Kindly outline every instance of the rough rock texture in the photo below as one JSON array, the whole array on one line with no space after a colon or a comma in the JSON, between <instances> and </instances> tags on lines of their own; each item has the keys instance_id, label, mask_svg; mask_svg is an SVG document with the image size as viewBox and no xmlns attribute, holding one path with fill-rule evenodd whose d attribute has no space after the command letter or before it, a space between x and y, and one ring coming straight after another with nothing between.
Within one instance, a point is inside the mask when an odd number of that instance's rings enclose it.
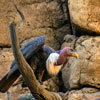
<instances>
[{"instance_id":1,"label":"rough rock texture","mask_svg":"<svg viewBox=\"0 0 100 100\"><path fill-rule=\"evenodd\" d=\"M73 35L67 34L69 35L65 35L63 41L62 46L61 44L61 48L65 48L63 47L68 46L74 48L75 47L75 43L77 39L78 38L74 35Z\"/></svg>"},{"instance_id":2,"label":"rough rock texture","mask_svg":"<svg viewBox=\"0 0 100 100\"><path fill-rule=\"evenodd\" d=\"M72 91L71 91L67 93L66 92L66 96L64 100L97 100L95 99L100 98L100 92L91 93L87 93L82 90L74 90Z\"/></svg>"},{"instance_id":3,"label":"rough rock texture","mask_svg":"<svg viewBox=\"0 0 100 100\"><path fill-rule=\"evenodd\" d=\"M67 13L65 12L66 10L65 4L65 0L61 1L63 0L23 0L25 1L19 0L14 0L18 7L22 12L25 18L24 24L21 27L20 31L18 31L18 36L20 40L21 43L25 41L23 40L28 40L35 37L43 35L46 35L47 37L47 41L45 42L54 48L54 49L58 49L60 47L60 43L62 42L63 37L65 34L70 32L68 22ZM1 1L0 2L0 21L2 24L0 28L0 46L9 46L11 45L9 35L9 26L10 22L15 21L17 25L18 26L20 22L20 17L15 8L14 7L13 3L11 2L12 0L7 1L5 0Z\"/></svg>"},{"instance_id":4,"label":"rough rock texture","mask_svg":"<svg viewBox=\"0 0 100 100\"><path fill-rule=\"evenodd\" d=\"M100 38L99 36L97 37L83 36L81 37L76 41L75 48L79 55L79 59L71 58L68 64L64 67L63 71L63 75L62 75L66 88L79 88L81 86L93 86L99 88L100 88Z\"/></svg>"},{"instance_id":5,"label":"rough rock texture","mask_svg":"<svg viewBox=\"0 0 100 100\"><path fill-rule=\"evenodd\" d=\"M80 90L74 90L66 92L65 94L61 93L59 94L64 94L62 96L64 97L63 100L98 100L96 99L100 98L100 94L99 90L97 90L93 88L84 88ZM23 100L24 99L25 100L29 98L30 98L30 100L31 100L31 99L34 100L34 99L31 98L35 98L31 95L25 95L27 94L23 95L20 99L17 100ZM94 92L92 92L89 90L94 90ZM86 91L87 89L88 91ZM26 96L28 97L25 97ZM22 99L22 97L23 97L23 98Z\"/></svg>"},{"instance_id":6,"label":"rough rock texture","mask_svg":"<svg viewBox=\"0 0 100 100\"><path fill-rule=\"evenodd\" d=\"M57 77L52 77L54 78L51 78L43 82L43 86L44 88L50 90L48 91L58 92L59 90L59 81Z\"/></svg>"},{"instance_id":7,"label":"rough rock texture","mask_svg":"<svg viewBox=\"0 0 100 100\"><path fill-rule=\"evenodd\" d=\"M4 49L0 49L0 80L1 78L1 77L5 75L8 71L9 70L13 59L14 59L12 51L10 48L6 48Z\"/></svg>"},{"instance_id":8,"label":"rough rock texture","mask_svg":"<svg viewBox=\"0 0 100 100\"><path fill-rule=\"evenodd\" d=\"M62 94L64 98L62 99L65 100L99 100L100 98L100 94L99 90L97 90L93 88L84 88L80 90L74 90L66 92L65 94L61 93L59 94ZM16 100L24 100L22 99L27 100L29 97L30 99L28 100L34 100L34 97L32 95L28 94L29 95L26 94L24 95L18 99ZM90 91L93 90L92 92ZM86 92L86 90L87 90L87 91ZM25 96L26 96L26 97L25 98Z\"/></svg>"},{"instance_id":9,"label":"rough rock texture","mask_svg":"<svg viewBox=\"0 0 100 100\"><path fill-rule=\"evenodd\" d=\"M97 32L95 33L100 34L100 0L69 0L69 6L70 14L72 22L73 23L77 26L78 26L79 30L80 28L83 29L88 30L86 34L85 32L86 35L89 31L90 34L91 30L93 32Z\"/></svg>"},{"instance_id":10,"label":"rough rock texture","mask_svg":"<svg viewBox=\"0 0 100 100\"><path fill-rule=\"evenodd\" d=\"M30 92L28 88L23 88L23 90L20 84L19 84L16 86L11 87L9 91L10 93L11 98L12 100L16 100L22 96L24 94L29 94ZM8 100L8 96L7 93L0 93L0 100Z\"/></svg>"}]
</instances>

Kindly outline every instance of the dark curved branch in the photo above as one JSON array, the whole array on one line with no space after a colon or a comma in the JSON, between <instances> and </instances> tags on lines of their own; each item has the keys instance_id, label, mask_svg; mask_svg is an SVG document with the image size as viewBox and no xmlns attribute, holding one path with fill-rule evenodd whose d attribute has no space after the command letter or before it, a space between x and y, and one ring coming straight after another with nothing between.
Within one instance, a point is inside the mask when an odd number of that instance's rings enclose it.
<instances>
[{"instance_id":1,"label":"dark curved branch","mask_svg":"<svg viewBox=\"0 0 100 100\"><path fill-rule=\"evenodd\" d=\"M19 42L18 41L16 37L15 29L15 25L14 22L10 24L10 32L12 45L14 57L15 57L15 60L18 66L20 72L24 78L33 96L38 100L62 100L61 98L57 93L51 92L48 91L43 88L36 79L36 78L33 71L30 66L26 61L23 56L20 50Z\"/></svg>"},{"instance_id":2,"label":"dark curved branch","mask_svg":"<svg viewBox=\"0 0 100 100\"><path fill-rule=\"evenodd\" d=\"M16 4L12 1L14 5L14 6L19 14L21 18L20 24L18 25L17 29L19 30L23 23L25 18L24 17L23 13L20 11Z\"/></svg>"},{"instance_id":3,"label":"dark curved branch","mask_svg":"<svg viewBox=\"0 0 100 100\"><path fill-rule=\"evenodd\" d=\"M36 80L36 85L38 83L36 79L35 78L35 76L34 74L31 78L31 75L33 73L33 69L32 71L28 64L25 60L20 50L20 48L17 38L16 39L15 27L14 23L11 23L10 26L11 41L12 43L13 52L15 59L15 60L22 75L25 76L24 78L26 82L27 83L30 90L31 90L32 94L35 94L35 96L38 100L37 94L36 96L37 92L37 89L33 88L32 90L32 86L31 83L35 84L34 83L34 79ZM34 78L32 79L33 76ZM27 68L28 66L28 70ZM32 80L33 82L31 82Z\"/></svg>"}]
</instances>

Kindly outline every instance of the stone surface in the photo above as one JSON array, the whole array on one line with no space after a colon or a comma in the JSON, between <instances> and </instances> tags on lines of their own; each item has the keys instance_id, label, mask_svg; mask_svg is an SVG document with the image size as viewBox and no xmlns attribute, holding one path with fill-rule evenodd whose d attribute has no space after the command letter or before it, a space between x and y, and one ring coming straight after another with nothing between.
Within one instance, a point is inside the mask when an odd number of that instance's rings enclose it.
<instances>
[{"instance_id":1,"label":"stone surface","mask_svg":"<svg viewBox=\"0 0 100 100\"><path fill-rule=\"evenodd\" d=\"M66 93L65 99L63 100L96 100L96 99L100 98L100 92L90 93L86 93L81 90L73 90L71 91Z\"/></svg>"},{"instance_id":2,"label":"stone surface","mask_svg":"<svg viewBox=\"0 0 100 100\"><path fill-rule=\"evenodd\" d=\"M65 35L63 41L61 48L64 48L66 46L74 48L75 46L75 42L77 39L78 38L74 36L76 35L72 35L68 34L69 35Z\"/></svg>"},{"instance_id":3,"label":"stone surface","mask_svg":"<svg viewBox=\"0 0 100 100\"><path fill-rule=\"evenodd\" d=\"M62 75L64 83L67 89L68 88L80 88L82 86L91 86L95 87L100 88L100 51L99 53L100 49L100 38L99 36L97 37L83 36L81 37L77 40L75 44L75 48L78 54L79 54L79 58L78 59L72 58L70 58L69 62L64 68L62 72L63 72L63 75Z\"/></svg>"},{"instance_id":4,"label":"stone surface","mask_svg":"<svg viewBox=\"0 0 100 100\"><path fill-rule=\"evenodd\" d=\"M12 51L10 48L4 48L6 49L1 49L0 52L0 80L2 76L3 77L9 70L12 63L13 58L14 59Z\"/></svg>"},{"instance_id":5,"label":"stone surface","mask_svg":"<svg viewBox=\"0 0 100 100\"><path fill-rule=\"evenodd\" d=\"M83 29L88 30L87 33L84 34L86 34L92 32L90 31L95 32L98 34L100 34L100 0L95 0L97 1L93 0L69 0L69 7L71 19L75 26L78 26L79 30L80 28ZM75 27L76 29L78 28L76 27Z\"/></svg>"},{"instance_id":6,"label":"stone surface","mask_svg":"<svg viewBox=\"0 0 100 100\"><path fill-rule=\"evenodd\" d=\"M67 32L68 28L69 30L67 15L65 11L65 0L61 1L57 0L28 0L30 1L24 0L25 1L19 0L20 1L14 0L18 7L22 12L25 18L24 24L22 25L20 30L17 33L21 43L22 43L26 40L28 41L30 39L39 36L44 35L48 36L47 37L46 43L51 46L55 49L58 49L60 47L60 43L63 38L63 37ZM2 24L0 28L0 46L11 46L9 32L9 24L13 21L15 21L17 26L19 25L20 21L21 20L19 15L14 7L13 3L10 1L2 0L4 1L0 1L0 21Z\"/></svg>"},{"instance_id":7,"label":"stone surface","mask_svg":"<svg viewBox=\"0 0 100 100\"><path fill-rule=\"evenodd\" d=\"M24 94L29 94L30 92L28 88L23 88L23 90L20 84L16 85L18 86L12 86L9 90L10 95L12 100L16 100L22 96ZM0 100L8 100L8 97L7 92L5 93L0 93Z\"/></svg>"},{"instance_id":8,"label":"stone surface","mask_svg":"<svg viewBox=\"0 0 100 100\"><path fill-rule=\"evenodd\" d=\"M59 92L59 82L60 82L57 77L52 77L54 78L51 78L43 82L43 87L48 90L54 92Z\"/></svg>"}]
</instances>

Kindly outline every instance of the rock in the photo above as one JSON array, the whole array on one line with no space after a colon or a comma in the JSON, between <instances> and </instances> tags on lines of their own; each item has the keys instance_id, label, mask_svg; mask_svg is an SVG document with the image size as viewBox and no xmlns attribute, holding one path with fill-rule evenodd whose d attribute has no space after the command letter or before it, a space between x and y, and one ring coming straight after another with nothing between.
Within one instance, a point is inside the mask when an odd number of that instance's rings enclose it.
<instances>
[{"instance_id":1,"label":"rock","mask_svg":"<svg viewBox=\"0 0 100 100\"><path fill-rule=\"evenodd\" d=\"M100 51L99 53L100 49L100 38L99 36L95 37L85 36L80 37L77 41L76 40L75 48L78 54L79 54L79 58L78 59L72 58L70 58L69 62L64 68L62 72L63 73L62 75L64 83L67 89L68 88L80 88L82 86L91 86L95 87L100 88Z\"/></svg>"},{"instance_id":2,"label":"rock","mask_svg":"<svg viewBox=\"0 0 100 100\"><path fill-rule=\"evenodd\" d=\"M84 33L87 34L87 33L91 34L93 33L100 34L100 22L99 24L100 20L100 10L99 12L100 6L99 7L100 1L98 0L94 1L96 0L84 0L86 1L82 0L69 0L69 9L72 23L76 26L74 26L76 30L80 31L81 28L81 31L85 30ZM80 34L79 32L78 34Z\"/></svg>"},{"instance_id":3,"label":"rock","mask_svg":"<svg viewBox=\"0 0 100 100\"><path fill-rule=\"evenodd\" d=\"M1 49L0 52L0 80L2 76L3 77L9 70L12 63L13 58L14 60L13 54L11 48L4 48L6 49Z\"/></svg>"},{"instance_id":4,"label":"rock","mask_svg":"<svg viewBox=\"0 0 100 100\"><path fill-rule=\"evenodd\" d=\"M20 30L17 33L21 43L25 42L23 41L28 41L29 39L37 37L42 35L46 35L47 37L46 43L51 46L55 49L58 49L60 46L60 42L63 38L63 37L67 32L68 34L67 29L69 29L67 21L68 20L67 15L64 10L65 10L65 4L64 0L60 2L59 0L37 0L32 0L26 1L28 0L20 1L22 0L17 1L17 0L15 2L18 7L23 14L25 18L24 24L22 25ZM10 1L9 1L3 0L5 1L0 1L0 21L2 24L0 28L0 46L11 46L9 32L9 24L13 21L15 21L17 26L19 25L20 21L20 17L15 8L14 7L13 3Z\"/></svg>"},{"instance_id":5,"label":"rock","mask_svg":"<svg viewBox=\"0 0 100 100\"><path fill-rule=\"evenodd\" d=\"M92 88L88 87L83 88L81 89L83 93L94 93L99 92L99 89L91 87Z\"/></svg>"},{"instance_id":6,"label":"rock","mask_svg":"<svg viewBox=\"0 0 100 100\"><path fill-rule=\"evenodd\" d=\"M97 100L97 98L100 98L100 92L90 93L83 93L83 91L81 90L73 90L71 91L66 93L65 99L63 100Z\"/></svg>"},{"instance_id":7,"label":"rock","mask_svg":"<svg viewBox=\"0 0 100 100\"><path fill-rule=\"evenodd\" d=\"M53 92L58 92L59 90L59 81L57 77L54 77L49 79L45 81L44 81L42 86L46 89Z\"/></svg>"},{"instance_id":8,"label":"rock","mask_svg":"<svg viewBox=\"0 0 100 100\"><path fill-rule=\"evenodd\" d=\"M100 98L100 92L90 93L86 93L81 90L71 90L73 91L69 91L64 94L62 93L58 93L60 94L64 97L63 100L99 100ZM22 99L27 100L35 100L35 98L30 94L25 94L18 99L16 100L24 100Z\"/></svg>"},{"instance_id":9,"label":"rock","mask_svg":"<svg viewBox=\"0 0 100 100\"><path fill-rule=\"evenodd\" d=\"M68 100L82 100L83 98L83 94L81 90L77 91L73 91L75 90L72 91L68 93L68 98L67 96Z\"/></svg>"},{"instance_id":10,"label":"rock","mask_svg":"<svg viewBox=\"0 0 100 100\"><path fill-rule=\"evenodd\" d=\"M61 47L61 48L65 48L63 47L68 46L74 48L75 41L77 40L77 36L76 38L75 35L72 35L68 34L64 36L64 41Z\"/></svg>"}]
</instances>

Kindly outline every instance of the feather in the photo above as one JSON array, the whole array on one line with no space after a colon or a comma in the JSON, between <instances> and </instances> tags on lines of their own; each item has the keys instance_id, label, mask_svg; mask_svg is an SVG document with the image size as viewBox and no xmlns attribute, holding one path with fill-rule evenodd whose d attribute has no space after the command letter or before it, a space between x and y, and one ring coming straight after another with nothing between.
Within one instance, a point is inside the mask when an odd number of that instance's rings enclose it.
<instances>
[{"instance_id":1,"label":"feather","mask_svg":"<svg viewBox=\"0 0 100 100\"><path fill-rule=\"evenodd\" d=\"M58 74L62 67L62 65L58 65L58 67L56 64L59 57L59 54L57 53L51 53L46 62L46 68L49 74L53 76L56 76Z\"/></svg>"}]
</instances>

